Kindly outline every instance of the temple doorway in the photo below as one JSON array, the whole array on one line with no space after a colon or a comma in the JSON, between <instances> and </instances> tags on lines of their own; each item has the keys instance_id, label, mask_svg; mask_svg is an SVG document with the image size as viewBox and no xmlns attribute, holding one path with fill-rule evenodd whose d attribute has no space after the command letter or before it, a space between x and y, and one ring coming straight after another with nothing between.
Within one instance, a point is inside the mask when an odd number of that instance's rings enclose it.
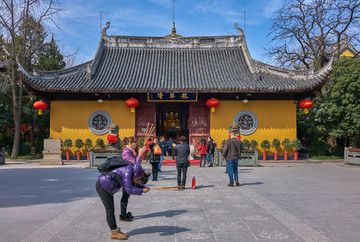
<instances>
[{"instance_id":1,"label":"temple doorway","mask_svg":"<svg viewBox=\"0 0 360 242\"><path fill-rule=\"evenodd\" d=\"M164 136L168 139L171 138L174 140L178 140L179 137L183 135L189 139L189 103L156 103L156 128L158 136Z\"/></svg>"}]
</instances>

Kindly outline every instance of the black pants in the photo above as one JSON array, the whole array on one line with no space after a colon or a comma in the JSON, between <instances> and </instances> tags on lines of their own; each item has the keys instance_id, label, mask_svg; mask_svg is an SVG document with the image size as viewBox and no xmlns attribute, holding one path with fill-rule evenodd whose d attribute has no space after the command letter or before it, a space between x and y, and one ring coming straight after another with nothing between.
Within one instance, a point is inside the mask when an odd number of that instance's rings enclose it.
<instances>
[{"instance_id":1,"label":"black pants","mask_svg":"<svg viewBox=\"0 0 360 242\"><path fill-rule=\"evenodd\" d=\"M204 165L202 166L205 166L206 162L206 154L200 154L200 166L201 168L202 160L204 161Z\"/></svg>"},{"instance_id":2,"label":"black pants","mask_svg":"<svg viewBox=\"0 0 360 242\"><path fill-rule=\"evenodd\" d=\"M105 208L106 218L106 220L110 229L113 230L117 228L117 226L114 211L115 211L114 204L114 199L113 195L104 190L99 181L97 181L96 184L96 190ZM130 195L124 191L121 200L121 212L122 216L124 212L125 215L127 206ZM124 206L125 210L125 211L122 210Z\"/></svg>"},{"instance_id":3,"label":"black pants","mask_svg":"<svg viewBox=\"0 0 360 242\"><path fill-rule=\"evenodd\" d=\"M177 165L177 180L178 186L184 186L185 188L186 182L186 178L188 166L187 163L185 166L185 164L183 165Z\"/></svg>"},{"instance_id":4,"label":"black pants","mask_svg":"<svg viewBox=\"0 0 360 242\"><path fill-rule=\"evenodd\" d=\"M157 180L158 172L159 162L154 162L150 161L152 166L152 170L153 180Z\"/></svg>"},{"instance_id":5,"label":"black pants","mask_svg":"<svg viewBox=\"0 0 360 242\"><path fill-rule=\"evenodd\" d=\"M173 148L168 148L168 155L170 156L171 155L173 160L175 160L175 153Z\"/></svg>"}]
</instances>

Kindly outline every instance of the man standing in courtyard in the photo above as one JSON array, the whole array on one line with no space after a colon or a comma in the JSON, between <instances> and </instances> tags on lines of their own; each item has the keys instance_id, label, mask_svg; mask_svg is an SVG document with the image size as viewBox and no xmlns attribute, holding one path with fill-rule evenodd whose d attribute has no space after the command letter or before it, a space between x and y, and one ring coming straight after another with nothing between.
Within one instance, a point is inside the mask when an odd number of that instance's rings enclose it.
<instances>
[{"instance_id":1,"label":"man standing in courtyard","mask_svg":"<svg viewBox=\"0 0 360 242\"><path fill-rule=\"evenodd\" d=\"M225 158L227 164L227 168L230 182L229 182L228 186L233 186L234 184L234 178L235 180L236 186L239 186L240 184L238 180L238 161L241 157L241 153L243 149L243 145L241 141L237 137L240 133L240 128L239 124L235 123L232 123L229 128L229 133L230 137L226 142L223 149L222 154L223 158Z\"/></svg>"}]
</instances>

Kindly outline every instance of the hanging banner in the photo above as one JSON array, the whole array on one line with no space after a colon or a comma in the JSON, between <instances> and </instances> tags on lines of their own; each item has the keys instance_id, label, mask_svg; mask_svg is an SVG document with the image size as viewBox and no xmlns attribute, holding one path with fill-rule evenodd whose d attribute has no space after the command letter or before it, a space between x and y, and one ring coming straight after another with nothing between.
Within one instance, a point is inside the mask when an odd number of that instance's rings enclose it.
<instances>
[{"instance_id":1,"label":"hanging banner","mask_svg":"<svg viewBox=\"0 0 360 242\"><path fill-rule=\"evenodd\" d=\"M197 102L197 93L185 92L169 92L171 93L165 92L158 92L156 93L148 93L148 102Z\"/></svg>"}]
</instances>

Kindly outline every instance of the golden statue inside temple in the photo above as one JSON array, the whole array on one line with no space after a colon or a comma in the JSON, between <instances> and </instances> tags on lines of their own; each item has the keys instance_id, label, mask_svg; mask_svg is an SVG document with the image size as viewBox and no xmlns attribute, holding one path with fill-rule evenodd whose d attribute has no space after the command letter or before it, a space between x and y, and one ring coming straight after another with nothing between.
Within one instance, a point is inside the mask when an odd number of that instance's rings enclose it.
<instances>
[{"instance_id":1,"label":"golden statue inside temple","mask_svg":"<svg viewBox=\"0 0 360 242\"><path fill-rule=\"evenodd\" d=\"M166 114L166 118L164 122L164 129L167 131L179 131L181 126L179 125L181 125L180 121L178 117L178 113L177 112L174 116L174 113L172 112L169 113L171 114L167 113Z\"/></svg>"}]
</instances>

